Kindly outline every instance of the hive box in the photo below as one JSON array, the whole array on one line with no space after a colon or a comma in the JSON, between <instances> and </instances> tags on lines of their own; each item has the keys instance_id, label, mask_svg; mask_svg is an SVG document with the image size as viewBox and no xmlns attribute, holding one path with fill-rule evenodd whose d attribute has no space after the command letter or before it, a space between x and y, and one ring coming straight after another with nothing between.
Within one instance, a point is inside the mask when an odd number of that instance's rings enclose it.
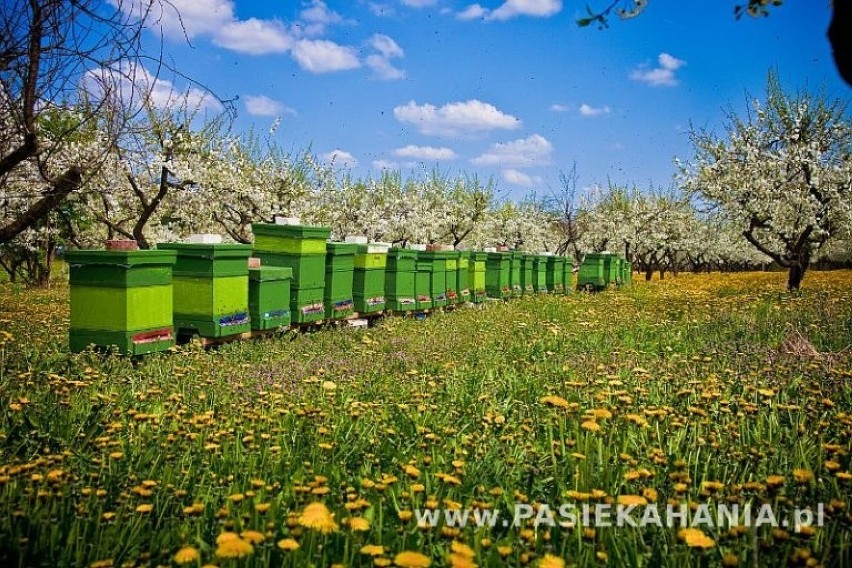
<instances>
[{"instance_id":1,"label":"hive box","mask_svg":"<svg viewBox=\"0 0 852 568\"><path fill-rule=\"evenodd\" d=\"M559 294L565 293L564 282L565 260L563 256L553 256L547 257L546 278L547 287L552 293Z\"/></svg>"},{"instance_id":2,"label":"hive box","mask_svg":"<svg viewBox=\"0 0 852 568\"><path fill-rule=\"evenodd\" d=\"M504 252L490 252L486 254L486 262L485 283L487 295L492 298L503 299L510 298L514 293L512 286L513 266L513 257L512 253ZM518 263L518 277L520 277L520 266Z\"/></svg>"},{"instance_id":3,"label":"hive box","mask_svg":"<svg viewBox=\"0 0 852 568\"><path fill-rule=\"evenodd\" d=\"M414 310L417 306L416 297L416 262L417 255L416 251L398 248L391 248L388 252L385 276L385 286L386 308L396 311Z\"/></svg>"},{"instance_id":4,"label":"hive box","mask_svg":"<svg viewBox=\"0 0 852 568\"><path fill-rule=\"evenodd\" d=\"M533 281L534 271L534 263L536 258L535 255L529 254L523 254L521 258L521 281L522 293L525 295L529 295L535 293L534 279Z\"/></svg>"},{"instance_id":5,"label":"hive box","mask_svg":"<svg viewBox=\"0 0 852 568\"><path fill-rule=\"evenodd\" d=\"M430 276L430 284L429 288L432 300L432 306L436 308L447 306L446 251L427 251L429 250L418 253L418 259L427 262L431 265Z\"/></svg>"},{"instance_id":6,"label":"hive box","mask_svg":"<svg viewBox=\"0 0 852 568\"><path fill-rule=\"evenodd\" d=\"M486 271L487 253L481 252L470 252L468 258L469 263L468 270L468 287L470 291L471 301L475 303L483 302L487 299L486 282Z\"/></svg>"},{"instance_id":7,"label":"hive box","mask_svg":"<svg viewBox=\"0 0 852 568\"><path fill-rule=\"evenodd\" d=\"M607 281L608 271L605 270L606 265L606 261L609 255L598 253L587 253L584 258L579 271L577 281L577 288L591 290L601 290L607 287Z\"/></svg>"},{"instance_id":8,"label":"hive box","mask_svg":"<svg viewBox=\"0 0 852 568\"><path fill-rule=\"evenodd\" d=\"M154 250L133 251L117 250L81 250L65 252L70 271L70 316L69 346L72 351L82 351L90 345L105 347L116 346L123 354L138 355L167 349L175 344L172 317L172 270L177 255L172 251Z\"/></svg>"},{"instance_id":9,"label":"hive box","mask_svg":"<svg viewBox=\"0 0 852 568\"><path fill-rule=\"evenodd\" d=\"M535 255L533 263L533 286L536 293L549 293L549 288L547 282L547 262L550 257L547 255Z\"/></svg>"},{"instance_id":10,"label":"hive box","mask_svg":"<svg viewBox=\"0 0 852 568\"><path fill-rule=\"evenodd\" d=\"M566 257L565 259L563 277L563 283L564 293L567 294L574 290L574 262L572 257Z\"/></svg>"},{"instance_id":11,"label":"hive box","mask_svg":"<svg viewBox=\"0 0 852 568\"><path fill-rule=\"evenodd\" d=\"M355 311L362 314L367 314L384 311L386 302L384 294L385 280L385 269L387 262L387 250L384 246L367 244L369 245L358 245L354 260L353 294Z\"/></svg>"},{"instance_id":12,"label":"hive box","mask_svg":"<svg viewBox=\"0 0 852 568\"><path fill-rule=\"evenodd\" d=\"M325 284L324 293L325 315L326 319L340 319L345 318L354 313L353 279L355 262L355 255L359 246L353 244L328 242L327 245L325 272Z\"/></svg>"},{"instance_id":13,"label":"hive box","mask_svg":"<svg viewBox=\"0 0 852 568\"><path fill-rule=\"evenodd\" d=\"M469 284L469 267L470 263L468 253L458 252L458 267L456 283L456 288L459 303L471 302L471 296Z\"/></svg>"},{"instance_id":14,"label":"hive box","mask_svg":"<svg viewBox=\"0 0 852 568\"><path fill-rule=\"evenodd\" d=\"M264 267L249 268L249 309L251 330L266 330L289 326L291 322L290 301L290 288L292 276L292 270L284 267Z\"/></svg>"},{"instance_id":15,"label":"hive box","mask_svg":"<svg viewBox=\"0 0 852 568\"><path fill-rule=\"evenodd\" d=\"M254 245L254 256L260 257L263 265L285 267L292 269L290 301L292 323L310 323L322 320L325 316L325 293L327 240L331 232L331 228L291 224L257 224L252 224L252 230L255 236Z\"/></svg>"},{"instance_id":16,"label":"hive box","mask_svg":"<svg viewBox=\"0 0 852 568\"><path fill-rule=\"evenodd\" d=\"M421 258L423 251L417 251L415 279L415 287L416 309L421 310L429 309L433 307L433 303L431 291L431 276L433 265L429 260Z\"/></svg>"},{"instance_id":17,"label":"hive box","mask_svg":"<svg viewBox=\"0 0 852 568\"><path fill-rule=\"evenodd\" d=\"M447 251L441 250L445 263L446 293L448 305L454 305L461 301L458 285L459 252L455 251Z\"/></svg>"},{"instance_id":18,"label":"hive box","mask_svg":"<svg viewBox=\"0 0 852 568\"><path fill-rule=\"evenodd\" d=\"M174 326L180 335L198 334L203 337L216 338L250 331L248 299L248 259L251 254L251 246L240 244L165 243L158 245L158 249L175 251L177 255L173 280Z\"/></svg>"},{"instance_id":19,"label":"hive box","mask_svg":"<svg viewBox=\"0 0 852 568\"><path fill-rule=\"evenodd\" d=\"M522 275L522 265L523 253L519 251L511 251L507 253L510 255L510 280L511 294L515 296L519 296L523 294Z\"/></svg>"}]
</instances>

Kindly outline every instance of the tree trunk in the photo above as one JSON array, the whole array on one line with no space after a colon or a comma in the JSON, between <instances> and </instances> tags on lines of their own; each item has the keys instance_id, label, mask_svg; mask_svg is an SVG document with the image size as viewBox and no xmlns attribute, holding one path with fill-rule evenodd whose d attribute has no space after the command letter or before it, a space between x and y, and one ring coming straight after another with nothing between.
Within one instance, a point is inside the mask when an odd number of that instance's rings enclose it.
<instances>
[{"instance_id":1,"label":"tree trunk","mask_svg":"<svg viewBox=\"0 0 852 568\"><path fill-rule=\"evenodd\" d=\"M808 256L803 256L797 261L791 263L788 274L788 280L787 287L788 291L795 291L799 290L803 279L809 265L810 260Z\"/></svg>"},{"instance_id":2,"label":"tree trunk","mask_svg":"<svg viewBox=\"0 0 852 568\"><path fill-rule=\"evenodd\" d=\"M653 272L653 270L649 264L645 271L645 280L649 282L652 278Z\"/></svg>"}]
</instances>

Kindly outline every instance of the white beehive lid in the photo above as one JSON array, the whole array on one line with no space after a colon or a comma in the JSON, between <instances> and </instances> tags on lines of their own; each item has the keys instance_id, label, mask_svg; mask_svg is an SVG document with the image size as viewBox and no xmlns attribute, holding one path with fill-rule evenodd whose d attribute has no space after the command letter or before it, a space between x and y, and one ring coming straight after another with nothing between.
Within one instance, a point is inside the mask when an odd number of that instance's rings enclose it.
<instances>
[{"instance_id":1,"label":"white beehive lid","mask_svg":"<svg viewBox=\"0 0 852 568\"><path fill-rule=\"evenodd\" d=\"M366 236L356 235L351 236L345 236L345 243L356 244L367 244L368 240Z\"/></svg>"},{"instance_id":2,"label":"white beehive lid","mask_svg":"<svg viewBox=\"0 0 852 568\"><path fill-rule=\"evenodd\" d=\"M425 251L426 249L426 244L413 244L411 245L410 246L411 250L421 251Z\"/></svg>"},{"instance_id":3,"label":"white beehive lid","mask_svg":"<svg viewBox=\"0 0 852 568\"><path fill-rule=\"evenodd\" d=\"M387 253L389 247L386 247L384 244L372 243L367 245L367 253Z\"/></svg>"},{"instance_id":4,"label":"white beehive lid","mask_svg":"<svg viewBox=\"0 0 852 568\"><path fill-rule=\"evenodd\" d=\"M222 236L218 234L206 233L191 234L186 240L187 243L202 244L218 244L222 243Z\"/></svg>"},{"instance_id":5,"label":"white beehive lid","mask_svg":"<svg viewBox=\"0 0 852 568\"><path fill-rule=\"evenodd\" d=\"M493 253L497 252L497 251L496 247L485 247L484 250L484 252L489 253Z\"/></svg>"},{"instance_id":6,"label":"white beehive lid","mask_svg":"<svg viewBox=\"0 0 852 568\"><path fill-rule=\"evenodd\" d=\"M274 219L275 224L280 225L300 225L300 217L287 217L276 215L275 214Z\"/></svg>"},{"instance_id":7,"label":"white beehive lid","mask_svg":"<svg viewBox=\"0 0 852 568\"><path fill-rule=\"evenodd\" d=\"M554 256L554 253L552 252L546 251L544 252L540 252L539 255L544 256Z\"/></svg>"}]
</instances>

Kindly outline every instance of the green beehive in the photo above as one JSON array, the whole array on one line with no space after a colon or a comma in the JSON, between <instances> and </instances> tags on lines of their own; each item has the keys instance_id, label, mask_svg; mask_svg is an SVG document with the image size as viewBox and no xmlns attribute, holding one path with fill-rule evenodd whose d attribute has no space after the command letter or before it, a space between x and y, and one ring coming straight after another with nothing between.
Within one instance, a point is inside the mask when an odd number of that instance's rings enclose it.
<instances>
[{"instance_id":1,"label":"green beehive","mask_svg":"<svg viewBox=\"0 0 852 568\"><path fill-rule=\"evenodd\" d=\"M513 254L505 252L490 252L486 254L486 261L485 284L487 295L492 298L505 299L512 297L514 293L512 287L511 280L513 273Z\"/></svg>"},{"instance_id":2,"label":"green beehive","mask_svg":"<svg viewBox=\"0 0 852 568\"><path fill-rule=\"evenodd\" d=\"M158 245L159 249L176 251L177 255L173 282L174 326L179 334L190 335L197 334L203 337L215 338L238 334L250 331L248 296L248 257L252 254L250 245L222 243L215 244L195 243L165 243Z\"/></svg>"},{"instance_id":3,"label":"green beehive","mask_svg":"<svg viewBox=\"0 0 852 568\"><path fill-rule=\"evenodd\" d=\"M624 275L624 264L625 260L619 254L616 257L617 260L616 265L616 277L615 281L617 285L624 285L623 273Z\"/></svg>"},{"instance_id":4,"label":"green beehive","mask_svg":"<svg viewBox=\"0 0 852 568\"><path fill-rule=\"evenodd\" d=\"M613 253L605 252L606 253L601 253L604 259L604 278L607 285L611 284L614 285L618 284L620 279L620 261L617 255Z\"/></svg>"},{"instance_id":5,"label":"green beehive","mask_svg":"<svg viewBox=\"0 0 852 568\"><path fill-rule=\"evenodd\" d=\"M291 282L290 307L292 322L301 324L321 321L325 316L325 292L327 240L331 231L329 227L321 227L298 225L262 224L256 223L251 226L255 236L254 255L260 258L263 265L291 268L293 274Z\"/></svg>"},{"instance_id":6,"label":"green beehive","mask_svg":"<svg viewBox=\"0 0 852 568\"><path fill-rule=\"evenodd\" d=\"M566 257L564 262L563 283L563 294L570 294L574 289L574 261L572 257Z\"/></svg>"},{"instance_id":7,"label":"green beehive","mask_svg":"<svg viewBox=\"0 0 852 568\"><path fill-rule=\"evenodd\" d=\"M565 257L554 255L547 257L546 274L546 284L551 293L558 294L563 294L565 291L564 285Z\"/></svg>"},{"instance_id":8,"label":"green beehive","mask_svg":"<svg viewBox=\"0 0 852 568\"><path fill-rule=\"evenodd\" d=\"M421 310L429 309L433 307L433 303L431 289L431 285L433 265L430 261L422 257L424 251L417 251L416 258L415 287L416 309Z\"/></svg>"},{"instance_id":9,"label":"green beehive","mask_svg":"<svg viewBox=\"0 0 852 568\"><path fill-rule=\"evenodd\" d=\"M513 251L508 253L510 256L510 281L511 295L515 296L519 296L523 294L522 267L523 253L519 251Z\"/></svg>"},{"instance_id":10,"label":"green beehive","mask_svg":"<svg viewBox=\"0 0 852 568\"><path fill-rule=\"evenodd\" d=\"M358 246L354 244L333 242L326 242L324 302L326 318L332 320L345 318L354 313L354 297L353 290L355 259Z\"/></svg>"},{"instance_id":11,"label":"green beehive","mask_svg":"<svg viewBox=\"0 0 852 568\"><path fill-rule=\"evenodd\" d=\"M460 293L458 286L459 251L440 251L445 260L445 269L447 304L453 305L461 302Z\"/></svg>"},{"instance_id":12,"label":"green beehive","mask_svg":"<svg viewBox=\"0 0 852 568\"><path fill-rule=\"evenodd\" d=\"M579 270L577 282L577 287L581 289L592 290L601 290L607 288L607 277L609 273L607 264L608 254L596 253L587 253L584 258Z\"/></svg>"},{"instance_id":13,"label":"green beehive","mask_svg":"<svg viewBox=\"0 0 852 568\"><path fill-rule=\"evenodd\" d=\"M541 255L535 255L533 265L533 285L536 293L548 293L550 289L547 283L547 265L550 255L539 254Z\"/></svg>"},{"instance_id":14,"label":"green beehive","mask_svg":"<svg viewBox=\"0 0 852 568\"><path fill-rule=\"evenodd\" d=\"M392 248L388 250L385 278L385 290L386 308L395 311L403 311L412 310L417 307L416 296L416 262L417 255L416 251L398 248Z\"/></svg>"},{"instance_id":15,"label":"green beehive","mask_svg":"<svg viewBox=\"0 0 852 568\"><path fill-rule=\"evenodd\" d=\"M623 272L622 279L625 284L632 284L632 266L630 262L624 259L622 267Z\"/></svg>"},{"instance_id":16,"label":"green beehive","mask_svg":"<svg viewBox=\"0 0 852 568\"><path fill-rule=\"evenodd\" d=\"M249 311L252 330L266 330L289 326L291 322L290 301L290 290L292 275L292 269L280 267L258 267L249 269Z\"/></svg>"},{"instance_id":17,"label":"green beehive","mask_svg":"<svg viewBox=\"0 0 852 568\"><path fill-rule=\"evenodd\" d=\"M437 308L446 306L448 302L447 293L446 264L446 256L444 252L440 251L422 251L418 254L418 258L426 261L431 264L430 279L430 292L433 307Z\"/></svg>"},{"instance_id":18,"label":"green beehive","mask_svg":"<svg viewBox=\"0 0 852 568\"><path fill-rule=\"evenodd\" d=\"M469 285L469 267L470 263L469 258L469 254L464 252L459 252L457 277L456 284L456 288L459 299L459 303L464 303L472 301Z\"/></svg>"},{"instance_id":19,"label":"green beehive","mask_svg":"<svg viewBox=\"0 0 852 568\"><path fill-rule=\"evenodd\" d=\"M384 293L387 258L387 249L380 245L371 244L367 245L357 245L357 250L354 261L355 265L353 284L354 307L356 312L363 314L380 312L385 309L386 301Z\"/></svg>"},{"instance_id":20,"label":"green beehive","mask_svg":"<svg viewBox=\"0 0 852 568\"><path fill-rule=\"evenodd\" d=\"M70 317L69 346L72 351L81 351L92 345L103 347L116 346L121 353L135 355L165 350L175 344L172 316L172 272L176 254L172 251L151 250L133 251L109 250L80 250L65 252L70 271Z\"/></svg>"},{"instance_id":21,"label":"green beehive","mask_svg":"<svg viewBox=\"0 0 852 568\"><path fill-rule=\"evenodd\" d=\"M479 252L471 252L468 256L469 263L468 268L468 286L471 302L478 303L484 302L487 298L486 283L486 271L487 253Z\"/></svg>"},{"instance_id":22,"label":"green beehive","mask_svg":"<svg viewBox=\"0 0 852 568\"><path fill-rule=\"evenodd\" d=\"M529 295L535 293L534 278L534 264L536 259L536 255L528 254L522 254L521 273L521 279L522 293L525 295Z\"/></svg>"}]
</instances>

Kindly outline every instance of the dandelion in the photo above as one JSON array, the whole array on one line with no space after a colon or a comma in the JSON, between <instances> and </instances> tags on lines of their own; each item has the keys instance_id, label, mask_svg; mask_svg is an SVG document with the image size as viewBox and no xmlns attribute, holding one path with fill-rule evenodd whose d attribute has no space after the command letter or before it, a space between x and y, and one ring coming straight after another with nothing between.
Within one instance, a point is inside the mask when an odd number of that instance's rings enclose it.
<instances>
[{"instance_id":1,"label":"dandelion","mask_svg":"<svg viewBox=\"0 0 852 568\"><path fill-rule=\"evenodd\" d=\"M141 504L135 508L136 512L139 513L145 514L150 513L153 509L153 505L149 504Z\"/></svg>"},{"instance_id":2,"label":"dandelion","mask_svg":"<svg viewBox=\"0 0 852 568\"><path fill-rule=\"evenodd\" d=\"M370 527L370 523L368 519L361 517L354 517L349 519L349 525L350 529L354 532L361 532L368 531Z\"/></svg>"},{"instance_id":3,"label":"dandelion","mask_svg":"<svg viewBox=\"0 0 852 568\"><path fill-rule=\"evenodd\" d=\"M200 557L200 553L195 547L189 546L185 546L177 551L173 558L174 562L179 565L189 564L198 561Z\"/></svg>"},{"instance_id":4,"label":"dandelion","mask_svg":"<svg viewBox=\"0 0 852 568\"><path fill-rule=\"evenodd\" d=\"M538 567L541 568L565 568L565 561L561 558L557 556L547 553L539 560Z\"/></svg>"},{"instance_id":5,"label":"dandelion","mask_svg":"<svg viewBox=\"0 0 852 568\"><path fill-rule=\"evenodd\" d=\"M363 545L360 550L359 549L360 554L374 557L376 556L380 556L384 554L384 547L380 545L371 545Z\"/></svg>"},{"instance_id":6,"label":"dandelion","mask_svg":"<svg viewBox=\"0 0 852 568\"><path fill-rule=\"evenodd\" d=\"M648 504L647 498L639 495L619 495L617 498L617 503L621 505L630 506L644 506Z\"/></svg>"},{"instance_id":7,"label":"dandelion","mask_svg":"<svg viewBox=\"0 0 852 568\"><path fill-rule=\"evenodd\" d=\"M315 502L306 506L299 518L299 524L303 527L318 531L323 534L328 534L337 531L339 527L334 520L333 515L323 503Z\"/></svg>"},{"instance_id":8,"label":"dandelion","mask_svg":"<svg viewBox=\"0 0 852 568\"><path fill-rule=\"evenodd\" d=\"M601 429L600 425L596 422L592 420L589 420L582 423L581 426L584 429L591 432L596 432Z\"/></svg>"},{"instance_id":9,"label":"dandelion","mask_svg":"<svg viewBox=\"0 0 852 568\"><path fill-rule=\"evenodd\" d=\"M426 556L420 553L411 551L404 551L397 554L394 558L394 563L401 568L428 568L431 564L431 560Z\"/></svg>"},{"instance_id":10,"label":"dandelion","mask_svg":"<svg viewBox=\"0 0 852 568\"><path fill-rule=\"evenodd\" d=\"M794 478L797 483L803 484L808 482L812 480L814 476L813 472L807 469L799 468L795 468L792 472Z\"/></svg>"},{"instance_id":11,"label":"dandelion","mask_svg":"<svg viewBox=\"0 0 852 568\"><path fill-rule=\"evenodd\" d=\"M251 530L247 530L240 534L241 538L251 544L257 544L262 543L265 539L265 535L258 531Z\"/></svg>"},{"instance_id":12,"label":"dandelion","mask_svg":"<svg viewBox=\"0 0 852 568\"><path fill-rule=\"evenodd\" d=\"M237 538L228 538L220 542L217 537L217 547L214 555L220 558L240 558L251 555L254 550L252 544L235 535ZM220 537L224 535L230 533L223 533Z\"/></svg>"},{"instance_id":13,"label":"dandelion","mask_svg":"<svg viewBox=\"0 0 852 568\"><path fill-rule=\"evenodd\" d=\"M561 397L553 395L549 395L541 398L540 401L543 404L550 406L561 408L567 408L571 405L567 400Z\"/></svg>"},{"instance_id":14,"label":"dandelion","mask_svg":"<svg viewBox=\"0 0 852 568\"><path fill-rule=\"evenodd\" d=\"M295 539L291 538L285 538L278 541L277 544L278 548L285 551L294 551L298 549L300 545Z\"/></svg>"},{"instance_id":15,"label":"dandelion","mask_svg":"<svg viewBox=\"0 0 852 568\"><path fill-rule=\"evenodd\" d=\"M688 547L708 549L715 546L715 541L709 537L702 531L696 528L684 528L679 531L678 536Z\"/></svg>"}]
</instances>

